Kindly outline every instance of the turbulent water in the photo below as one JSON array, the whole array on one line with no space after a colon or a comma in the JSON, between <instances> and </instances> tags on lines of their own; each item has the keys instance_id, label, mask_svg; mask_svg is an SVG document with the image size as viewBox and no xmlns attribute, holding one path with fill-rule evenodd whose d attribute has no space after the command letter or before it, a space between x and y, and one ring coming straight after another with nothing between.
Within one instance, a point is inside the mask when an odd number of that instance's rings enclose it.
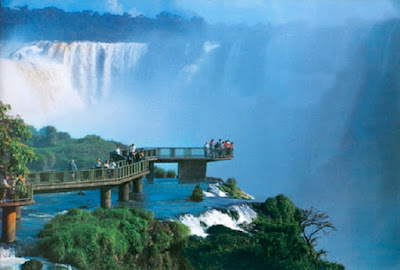
<instances>
[{"instance_id":1,"label":"turbulent water","mask_svg":"<svg viewBox=\"0 0 400 270\"><path fill-rule=\"evenodd\" d=\"M94 133L116 140L148 146L199 146L209 139L225 138L235 142L235 161L208 164L209 176L236 177L241 186L260 200L281 193L286 194L302 207L313 206L328 212L338 231L325 238L320 244L329 251L328 259L336 260L352 269L369 268L396 269L400 264L399 246L400 224L399 216L400 202L398 139L400 135L400 54L400 22L395 19L384 21L351 21L342 25L320 27L303 24L292 24L277 26L222 26L198 33L187 33L181 36L155 36L144 43L113 43L40 41L19 47L6 59L1 59L0 99L11 104L30 124L55 124L58 129L79 136Z\"/></svg>"},{"instance_id":2,"label":"turbulent water","mask_svg":"<svg viewBox=\"0 0 400 270\"><path fill-rule=\"evenodd\" d=\"M206 193L215 195L206 197L204 201L198 203L187 201L197 183L179 183L177 179L156 179L152 182L144 181L143 190L143 194L131 194L131 200L127 203L120 203L120 205L127 205L131 207L139 207L153 212L156 218L178 220L189 227L192 235L206 236L205 230L214 225L223 225L232 229L244 231L243 225L251 223L257 215L252 208L245 203L249 202L225 197L219 197L210 190ZM66 213L66 209L82 207L93 210L100 206L100 193L97 191L86 191L83 193L74 192L54 194L47 194L35 195L35 204L30 206L26 206L22 208L22 218L17 224L17 248L37 240L36 236L39 232L54 216ZM18 269L19 265L30 259L17 256L16 248L12 247L0 246L0 269ZM118 205L118 189L112 190L112 201L113 205ZM204 190L209 190L209 184L205 182L199 183ZM232 217L235 215L229 213L234 211L237 215L237 218ZM45 261L46 265L51 265Z\"/></svg>"}]
</instances>

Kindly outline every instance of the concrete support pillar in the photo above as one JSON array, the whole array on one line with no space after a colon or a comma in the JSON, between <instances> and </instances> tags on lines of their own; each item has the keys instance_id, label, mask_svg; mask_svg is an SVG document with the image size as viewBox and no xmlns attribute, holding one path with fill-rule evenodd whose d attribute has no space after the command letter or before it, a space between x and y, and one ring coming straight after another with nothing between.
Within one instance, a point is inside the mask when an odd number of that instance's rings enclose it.
<instances>
[{"instance_id":1,"label":"concrete support pillar","mask_svg":"<svg viewBox=\"0 0 400 270\"><path fill-rule=\"evenodd\" d=\"M149 169L150 173L147 176L148 183L149 182L153 182L154 180L154 176L155 172L154 167L154 161L150 161L149 164Z\"/></svg>"},{"instance_id":2,"label":"concrete support pillar","mask_svg":"<svg viewBox=\"0 0 400 270\"><path fill-rule=\"evenodd\" d=\"M118 195L118 200L121 202L125 202L129 201L129 188L130 182L126 182L128 183L122 184L119 186Z\"/></svg>"},{"instance_id":3,"label":"concrete support pillar","mask_svg":"<svg viewBox=\"0 0 400 270\"><path fill-rule=\"evenodd\" d=\"M3 207L2 226L2 242L9 243L14 242L16 238L16 207L14 206L10 206L8 207Z\"/></svg>"},{"instance_id":4,"label":"concrete support pillar","mask_svg":"<svg viewBox=\"0 0 400 270\"><path fill-rule=\"evenodd\" d=\"M100 190L101 203L101 207L107 209L111 208L111 187L102 187Z\"/></svg>"},{"instance_id":5,"label":"concrete support pillar","mask_svg":"<svg viewBox=\"0 0 400 270\"><path fill-rule=\"evenodd\" d=\"M17 206L16 209L16 219L19 220L21 219L21 206Z\"/></svg>"},{"instance_id":6,"label":"concrete support pillar","mask_svg":"<svg viewBox=\"0 0 400 270\"><path fill-rule=\"evenodd\" d=\"M202 180L206 178L206 172L207 162L202 160L186 160L184 161L179 161L178 164L178 177L179 179L190 180Z\"/></svg>"},{"instance_id":7,"label":"concrete support pillar","mask_svg":"<svg viewBox=\"0 0 400 270\"><path fill-rule=\"evenodd\" d=\"M133 180L133 193L142 193L143 191L143 187L142 178L138 178L138 179Z\"/></svg>"}]
</instances>

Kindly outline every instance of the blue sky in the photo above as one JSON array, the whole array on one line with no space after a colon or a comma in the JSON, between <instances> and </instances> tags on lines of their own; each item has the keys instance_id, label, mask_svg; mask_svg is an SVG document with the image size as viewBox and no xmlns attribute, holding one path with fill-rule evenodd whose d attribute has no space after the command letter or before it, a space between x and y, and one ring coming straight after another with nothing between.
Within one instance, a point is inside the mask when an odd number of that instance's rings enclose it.
<instances>
[{"instance_id":1,"label":"blue sky","mask_svg":"<svg viewBox=\"0 0 400 270\"><path fill-rule=\"evenodd\" d=\"M163 11L165 11L190 17L196 15L203 17L209 22L214 23L246 23L250 24L263 23L283 24L293 22L305 21L312 24L325 25L344 24L350 19L378 20L384 18L398 16L400 10L395 8L397 0L189 0L100 0L92 1L70 0L3 0L3 5L11 7L18 6L27 5L31 8L41 8L49 6L54 6L69 11L94 10L101 12L107 12L120 14L127 12L133 15L143 14L147 16L152 17Z\"/></svg>"}]
</instances>

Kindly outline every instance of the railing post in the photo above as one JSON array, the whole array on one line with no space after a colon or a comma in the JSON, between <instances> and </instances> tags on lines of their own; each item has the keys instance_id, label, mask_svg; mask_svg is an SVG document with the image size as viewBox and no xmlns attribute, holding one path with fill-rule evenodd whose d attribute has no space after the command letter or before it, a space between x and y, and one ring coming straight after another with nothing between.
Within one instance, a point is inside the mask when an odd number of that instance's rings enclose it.
<instances>
[{"instance_id":1,"label":"railing post","mask_svg":"<svg viewBox=\"0 0 400 270\"><path fill-rule=\"evenodd\" d=\"M50 172L49 175L49 182L52 183L54 182L54 172Z\"/></svg>"},{"instance_id":2,"label":"railing post","mask_svg":"<svg viewBox=\"0 0 400 270\"><path fill-rule=\"evenodd\" d=\"M63 182L67 182L69 179L68 180L69 176L68 178L69 172L64 171L63 174Z\"/></svg>"},{"instance_id":3,"label":"railing post","mask_svg":"<svg viewBox=\"0 0 400 270\"><path fill-rule=\"evenodd\" d=\"M38 186L40 183L40 173L35 173L35 182Z\"/></svg>"}]
</instances>

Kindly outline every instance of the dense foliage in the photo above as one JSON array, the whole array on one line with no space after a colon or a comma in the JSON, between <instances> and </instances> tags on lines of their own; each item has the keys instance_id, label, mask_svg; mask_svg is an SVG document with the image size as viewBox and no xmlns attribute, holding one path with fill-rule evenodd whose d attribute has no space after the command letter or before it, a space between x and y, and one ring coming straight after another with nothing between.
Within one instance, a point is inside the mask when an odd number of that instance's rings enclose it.
<instances>
[{"instance_id":1,"label":"dense foliage","mask_svg":"<svg viewBox=\"0 0 400 270\"><path fill-rule=\"evenodd\" d=\"M78 209L69 210L67 214L56 216L40 233L39 253L51 261L69 264L82 269L188 269L189 265L181 256L181 250L187 240L189 229L183 225L174 221L162 222L154 219L152 213L138 209L116 208L114 209L97 209L91 213L87 211Z\"/></svg>"},{"instance_id":2,"label":"dense foliage","mask_svg":"<svg viewBox=\"0 0 400 270\"><path fill-rule=\"evenodd\" d=\"M70 170L70 160L73 159L78 167L78 169L89 169L94 167L97 157L102 161L109 160L109 153L115 150L119 146L123 149L127 149L127 146L119 142L105 140L96 135L88 135L83 138L77 139L72 138L67 132L58 132L54 126L47 126L37 131L33 126L31 129L33 135L31 139L27 141L27 144L33 147L37 156L37 160L27 164L28 168L33 171L54 170ZM169 170L167 171L161 168L155 167L155 178L175 178L177 173L173 170Z\"/></svg>"},{"instance_id":3,"label":"dense foliage","mask_svg":"<svg viewBox=\"0 0 400 270\"><path fill-rule=\"evenodd\" d=\"M156 166L155 165L154 172L154 177L157 178L176 178L176 174L175 170L169 170L167 171L163 169Z\"/></svg>"},{"instance_id":4,"label":"dense foliage","mask_svg":"<svg viewBox=\"0 0 400 270\"><path fill-rule=\"evenodd\" d=\"M199 184L197 184L194 189L189 199L191 201L198 202L203 201L204 197L204 194L202 189Z\"/></svg>"},{"instance_id":5,"label":"dense foliage","mask_svg":"<svg viewBox=\"0 0 400 270\"><path fill-rule=\"evenodd\" d=\"M247 194L238 188L236 179L234 178L229 178L226 182L222 182L218 187L221 191L226 192L230 197L240 199L254 199Z\"/></svg>"},{"instance_id":6,"label":"dense foliage","mask_svg":"<svg viewBox=\"0 0 400 270\"><path fill-rule=\"evenodd\" d=\"M5 39L19 37L29 41L44 40L77 41L99 41L103 42L132 41L141 41L147 38L153 32L161 33L166 32L177 34L184 33L191 29L199 31L204 22L201 18L195 17L187 20L179 16L164 12L159 14L155 19L149 18L142 15L134 17L127 13L120 15L115 15L108 13L101 14L92 11L72 12L68 12L52 7L31 10L26 6L11 9L0 5L0 35Z\"/></svg>"},{"instance_id":7,"label":"dense foliage","mask_svg":"<svg viewBox=\"0 0 400 270\"><path fill-rule=\"evenodd\" d=\"M94 167L96 159L99 158L103 161L109 159L109 152L114 151L118 145L119 146L126 148L123 144L112 141L107 141L96 135L89 135L80 139L73 139L67 132L58 132L54 126L48 126L38 130L32 127L31 128L33 136L28 142L29 145L35 148L35 152L38 158L37 160L31 163L27 164L28 168L35 171L48 170L69 170L70 160L74 159L79 169L86 169Z\"/></svg>"},{"instance_id":8,"label":"dense foliage","mask_svg":"<svg viewBox=\"0 0 400 270\"><path fill-rule=\"evenodd\" d=\"M278 195L274 198L269 198L264 203L252 204L258 213L258 218L246 227L247 233L232 230L222 226L213 226L208 231L209 235L206 239L195 237L188 237L188 228L181 224L173 221L163 222L154 219L151 213L143 210L123 208L107 209L97 209L91 213L85 210L73 209L66 214L56 216L40 233L39 254L52 261L70 264L81 269L261 269L293 270L318 269L341 270L345 268L340 264L328 262L321 258L322 253L314 251L315 246L309 246L303 231L305 223L315 220L306 211L296 207L288 198L282 195ZM314 223L324 224L326 220L326 213L325 218ZM315 236L319 231L311 228ZM310 210L313 214L321 212Z\"/></svg>"},{"instance_id":9,"label":"dense foliage","mask_svg":"<svg viewBox=\"0 0 400 270\"><path fill-rule=\"evenodd\" d=\"M209 235L206 239L191 237L189 242L184 251L184 256L188 257L194 269L275 269L279 270L308 269L345 269L342 265L325 261L317 255L317 252L310 253L309 248L303 236L300 224L304 220L303 211L295 206L289 199L282 195L280 195L274 198L270 198L255 207L259 215L256 221L250 225L247 229L250 233L245 233L231 230L222 226L217 226L211 227L208 231Z\"/></svg>"},{"instance_id":10,"label":"dense foliage","mask_svg":"<svg viewBox=\"0 0 400 270\"><path fill-rule=\"evenodd\" d=\"M0 175L13 174L17 175L26 173L27 171L26 163L35 159L35 155L32 148L25 144L25 141L29 139L32 135L29 128L19 116L15 117L10 114L11 106L4 104L0 101Z\"/></svg>"}]
</instances>

